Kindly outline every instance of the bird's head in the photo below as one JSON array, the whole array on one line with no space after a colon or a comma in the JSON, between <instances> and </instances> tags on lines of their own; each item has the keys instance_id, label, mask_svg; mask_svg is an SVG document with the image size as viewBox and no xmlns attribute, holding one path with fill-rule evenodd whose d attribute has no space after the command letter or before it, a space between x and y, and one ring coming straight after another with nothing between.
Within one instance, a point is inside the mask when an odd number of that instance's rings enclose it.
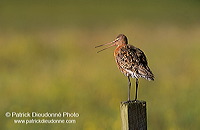
<instances>
[{"instance_id":1,"label":"bird's head","mask_svg":"<svg viewBox=\"0 0 200 130\"><path fill-rule=\"evenodd\" d=\"M113 46L120 46L128 44L128 42L127 37L123 34L119 34L115 40L111 42L97 46L94 48L100 47L106 45L111 45L97 52L98 53Z\"/></svg>"}]
</instances>

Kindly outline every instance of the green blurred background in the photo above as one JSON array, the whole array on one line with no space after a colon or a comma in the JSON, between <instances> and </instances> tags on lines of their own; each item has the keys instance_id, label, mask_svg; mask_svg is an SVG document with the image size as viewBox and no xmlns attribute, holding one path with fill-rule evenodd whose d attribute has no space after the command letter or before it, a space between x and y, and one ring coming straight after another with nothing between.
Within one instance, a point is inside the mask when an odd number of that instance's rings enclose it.
<instances>
[{"instance_id":1,"label":"green blurred background","mask_svg":"<svg viewBox=\"0 0 200 130\"><path fill-rule=\"evenodd\" d=\"M0 94L0 130L20 130L27 129L31 130L42 129L56 130L56 129L85 130L121 130L120 107L120 101L127 101L127 79L117 68L113 56L113 48L97 54L98 49L95 49L94 46L112 41L118 34L123 33L129 38L129 43L142 49L145 53L148 59L150 67L154 73L156 78L154 82L150 82L140 78L139 91L139 99L147 101L148 123L148 129L153 130L177 130L200 129L200 101L200 81L199 77L200 69L200 0L184 0L180 1L176 0L153 1L137 0L103 0L99 1L89 0L36 0L6 1L2 0L0 3ZM5 118L5 112L34 112L76 112L81 115L76 119L76 124L17 124L13 123L13 119L27 119L25 118ZM133 80L132 99L134 95L134 79Z\"/></svg>"}]
</instances>

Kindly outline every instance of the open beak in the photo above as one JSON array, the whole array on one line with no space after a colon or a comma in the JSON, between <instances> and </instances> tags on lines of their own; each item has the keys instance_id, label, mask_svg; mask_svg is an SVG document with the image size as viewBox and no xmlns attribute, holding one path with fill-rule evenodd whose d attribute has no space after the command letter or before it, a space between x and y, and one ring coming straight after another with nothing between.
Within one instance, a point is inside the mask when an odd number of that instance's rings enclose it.
<instances>
[{"instance_id":1,"label":"open beak","mask_svg":"<svg viewBox=\"0 0 200 130\"><path fill-rule=\"evenodd\" d=\"M97 46L94 47L96 48L106 45L110 45L110 46L107 47L97 52L98 53L109 48L117 45L116 42L120 39L118 38L113 41L109 43L104 44ZM109 44L113 44L111 45Z\"/></svg>"}]
</instances>

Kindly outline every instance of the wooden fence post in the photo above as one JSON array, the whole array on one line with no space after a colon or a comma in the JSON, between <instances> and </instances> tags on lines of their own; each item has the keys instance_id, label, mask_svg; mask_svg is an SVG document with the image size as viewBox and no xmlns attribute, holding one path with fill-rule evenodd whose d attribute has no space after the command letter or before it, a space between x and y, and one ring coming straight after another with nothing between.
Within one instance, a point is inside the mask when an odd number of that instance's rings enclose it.
<instances>
[{"instance_id":1,"label":"wooden fence post","mask_svg":"<svg viewBox=\"0 0 200 130\"><path fill-rule=\"evenodd\" d=\"M138 101L122 102L121 102L120 106L121 112L122 126L122 130L147 130L147 120L146 107L146 103L145 101L141 101L137 100Z\"/></svg>"}]
</instances>

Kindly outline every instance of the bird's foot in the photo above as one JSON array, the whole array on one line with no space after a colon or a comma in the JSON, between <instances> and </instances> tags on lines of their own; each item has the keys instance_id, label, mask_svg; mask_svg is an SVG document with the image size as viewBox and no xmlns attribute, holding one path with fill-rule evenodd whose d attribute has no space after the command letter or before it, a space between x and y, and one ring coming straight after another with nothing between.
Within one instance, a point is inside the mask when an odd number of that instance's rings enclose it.
<instances>
[{"instance_id":1,"label":"bird's foot","mask_svg":"<svg viewBox=\"0 0 200 130\"><path fill-rule=\"evenodd\" d=\"M123 101L120 103L124 104L132 102L133 101L129 100L127 101Z\"/></svg>"},{"instance_id":2,"label":"bird's foot","mask_svg":"<svg viewBox=\"0 0 200 130\"><path fill-rule=\"evenodd\" d=\"M140 102L139 100L130 100L121 102L123 104L129 103L133 103Z\"/></svg>"},{"instance_id":3,"label":"bird's foot","mask_svg":"<svg viewBox=\"0 0 200 130\"><path fill-rule=\"evenodd\" d=\"M134 102L138 102L140 101L136 99L134 100L132 101Z\"/></svg>"}]
</instances>

